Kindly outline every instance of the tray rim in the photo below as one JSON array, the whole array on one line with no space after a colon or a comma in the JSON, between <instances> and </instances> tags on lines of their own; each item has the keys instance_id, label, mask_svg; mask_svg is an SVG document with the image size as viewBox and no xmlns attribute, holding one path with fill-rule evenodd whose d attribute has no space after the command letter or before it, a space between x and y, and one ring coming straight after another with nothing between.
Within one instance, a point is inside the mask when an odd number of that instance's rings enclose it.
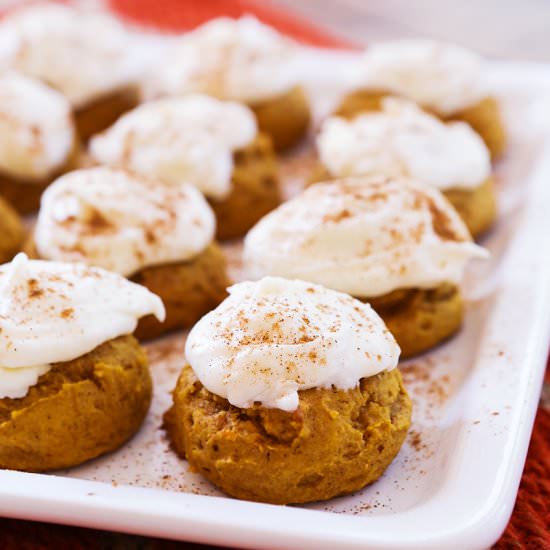
<instances>
[{"instance_id":1,"label":"tray rim","mask_svg":"<svg viewBox=\"0 0 550 550\"><path fill-rule=\"evenodd\" d=\"M158 489L116 485L64 477L53 474L34 474L0 470L0 516L43 521L245 548L310 548L313 542L317 548L378 548L382 549L481 548L490 546L502 533L511 514L527 451L543 379L550 336L550 254L550 247L536 249L541 267L533 284L539 291L539 301L533 305L536 313L529 321L529 338L523 347L524 363L531 363L527 374L518 386L518 400L524 404L513 414L515 438L511 434L508 439L517 442L507 458L500 485L496 487L474 514L454 518L452 522L439 521L436 527L429 530L415 516L421 508L437 517L438 499L434 498L409 511L398 513L408 526L403 533L391 532L392 514L372 517L344 515L294 507L287 507L240 501L223 497L179 493ZM543 216L544 204L550 205L550 187L546 183L550 178L550 135L546 135L543 148L531 173L532 184L523 215L524 221L506 249L505 258L519 256L525 240L532 235L550 235L550 216ZM544 77L550 80L550 66L541 64L502 63L502 67L534 73L544 71Z\"/></svg>"}]
</instances>

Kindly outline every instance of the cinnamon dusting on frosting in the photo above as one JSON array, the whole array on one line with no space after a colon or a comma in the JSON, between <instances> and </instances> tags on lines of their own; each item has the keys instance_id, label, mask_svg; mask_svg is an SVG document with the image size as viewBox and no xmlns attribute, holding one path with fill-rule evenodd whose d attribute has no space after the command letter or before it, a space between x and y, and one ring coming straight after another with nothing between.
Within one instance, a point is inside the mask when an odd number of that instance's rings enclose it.
<instances>
[{"instance_id":1,"label":"cinnamon dusting on frosting","mask_svg":"<svg viewBox=\"0 0 550 550\"><path fill-rule=\"evenodd\" d=\"M355 387L360 379L396 367L399 348L379 317L370 307L346 295L304 282L268 277L256 283L246 282L229 288L230 295L218 308L204 317L191 331L186 346L187 359L201 381L209 390L227 399L236 406L247 407L255 402L285 410L295 410L298 405L298 390L314 387L337 387L343 389Z\"/></svg>"},{"instance_id":2,"label":"cinnamon dusting on frosting","mask_svg":"<svg viewBox=\"0 0 550 550\"><path fill-rule=\"evenodd\" d=\"M32 278L27 281L28 291L28 298L30 299L37 298L43 295L45 291L41 288L40 288L38 280Z\"/></svg>"},{"instance_id":3,"label":"cinnamon dusting on frosting","mask_svg":"<svg viewBox=\"0 0 550 550\"><path fill-rule=\"evenodd\" d=\"M395 178L372 177L368 178L351 178L315 185L266 216L250 231L245 240L244 258L249 277L258 278L268 274L309 280L360 297L380 296L400 288L431 288L445 282L460 282L467 259L486 256L486 252L473 243L466 227L456 212L438 190L411 180Z\"/></svg>"},{"instance_id":4,"label":"cinnamon dusting on frosting","mask_svg":"<svg viewBox=\"0 0 550 550\"><path fill-rule=\"evenodd\" d=\"M107 341L125 334L131 334L135 329L139 318L151 314L163 321L165 313L161 300L142 286L132 283L113 273L79 264L68 264L28 259L24 254L18 254L12 262L0 266L0 399L5 397L18 398L26 395L28 388L37 382L39 376L49 370L51 364L71 360L81 356Z\"/></svg>"},{"instance_id":5,"label":"cinnamon dusting on frosting","mask_svg":"<svg viewBox=\"0 0 550 550\"><path fill-rule=\"evenodd\" d=\"M149 265L187 260L203 251L213 241L215 222L212 211L201 193L189 185L173 186L119 169L113 169L100 167L73 172L57 180L44 194L35 232L36 247L41 257L54 260L77 261L106 268L128 276Z\"/></svg>"},{"instance_id":6,"label":"cinnamon dusting on frosting","mask_svg":"<svg viewBox=\"0 0 550 550\"><path fill-rule=\"evenodd\" d=\"M428 203L428 207L432 217L432 225L435 232L442 240L446 240L458 242L464 242L468 240L467 236L456 231L453 225L453 221L445 210L437 206L429 197L425 199Z\"/></svg>"}]
</instances>

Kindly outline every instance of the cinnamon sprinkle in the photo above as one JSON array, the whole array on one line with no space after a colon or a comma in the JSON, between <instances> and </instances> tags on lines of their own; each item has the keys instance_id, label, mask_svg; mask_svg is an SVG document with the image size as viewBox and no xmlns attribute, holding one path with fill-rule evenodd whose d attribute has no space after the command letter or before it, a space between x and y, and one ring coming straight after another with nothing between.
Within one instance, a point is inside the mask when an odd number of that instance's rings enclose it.
<instances>
[{"instance_id":1,"label":"cinnamon sprinkle","mask_svg":"<svg viewBox=\"0 0 550 550\"><path fill-rule=\"evenodd\" d=\"M39 283L37 279L31 278L33 279L29 279L27 283L28 287L28 296L30 299L37 298L41 297L44 293L43 289L39 287Z\"/></svg>"},{"instance_id":2,"label":"cinnamon sprinkle","mask_svg":"<svg viewBox=\"0 0 550 550\"><path fill-rule=\"evenodd\" d=\"M439 209L431 198L425 195L425 199L432 217L432 223L435 233L443 240L462 242L466 239L460 237L453 229L452 222L449 217L444 211Z\"/></svg>"},{"instance_id":3,"label":"cinnamon sprinkle","mask_svg":"<svg viewBox=\"0 0 550 550\"><path fill-rule=\"evenodd\" d=\"M65 319L69 319L73 317L74 313L74 308L68 308L61 311L60 316Z\"/></svg>"}]
</instances>

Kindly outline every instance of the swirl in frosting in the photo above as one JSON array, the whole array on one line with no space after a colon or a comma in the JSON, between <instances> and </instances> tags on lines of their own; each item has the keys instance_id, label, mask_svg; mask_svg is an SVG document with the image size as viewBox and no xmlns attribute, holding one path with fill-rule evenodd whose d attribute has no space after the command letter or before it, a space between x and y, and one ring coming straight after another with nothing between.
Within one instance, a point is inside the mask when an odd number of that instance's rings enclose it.
<instances>
[{"instance_id":1,"label":"swirl in frosting","mask_svg":"<svg viewBox=\"0 0 550 550\"><path fill-rule=\"evenodd\" d=\"M229 287L230 296L214 310L202 318L190 332L185 349L187 360L204 387L238 407L246 408L260 402L264 407L293 411L299 406L299 391L311 388L336 388L347 390L357 386L361 378L369 377L396 367L400 351L397 344L381 319L371 307L347 295L302 281L268 277L256 282L245 282Z\"/></svg>"},{"instance_id":2,"label":"swirl in frosting","mask_svg":"<svg viewBox=\"0 0 550 550\"><path fill-rule=\"evenodd\" d=\"M107 341L134 332L139 318L153 313L161 322L166 314L161 299L142 286L128 281L119 275L97 268L91 268L84 265L31 260L21 253L10 263L0 266L0 397L20 398L27 394L29 387L35 384L39 376L48 371L53 363L69 361L84 355Z\"/></svg>"},{"instance_id":3,"label":"swirl in frosting","mask_svg":"<svg viewBox=\"0 0 550 550\"><path fill-rule=\"evenodd\" d=\"M485 250L472 242L468 230L454 209L438 190L430 186L406 179L377 178L352 178L313 185L300 195L277 208L262 219L248 234L245 240L244 258L248 276L255 278L271 275L307 280L362 298L381 296L397 289L410 288L433 288L445 282L459 283L462 278L467 261L472 258L483 258L488 255Z\"/></svg>"},{"instance_id":4,"label":"swirl in frosting","mask_svg":"<svg viewBox=\"0 0 550 550\"><path fill-rule=\"evenodd\" d=\"M483 183L491 174L490 154L482 139L468 124L461 122L445 123L421 110L413 103L393 98L386 98L382 104L382 110L362 114L351 120L335 117L325 120L317 140L321 161L334 177L381 175L391 177L409 177L435 186L440 189L474 189Z\"/></svg>"},{"instance_id":5,"label":"swirl in frosting","mask_svg":"<svg viewBox=\"0 0 550 550\"><path fill-rule=\"evenodd\" d=\"M42 259L83 262L129 276L145 267L188 260L203 251L213 241L215 230L215 217L210 207L200 192L191 185L172 186L118 169L99 167L74 171L61 177L48 188L43 195L34 236L37 250Z\"/></svg>"}]
</instances>

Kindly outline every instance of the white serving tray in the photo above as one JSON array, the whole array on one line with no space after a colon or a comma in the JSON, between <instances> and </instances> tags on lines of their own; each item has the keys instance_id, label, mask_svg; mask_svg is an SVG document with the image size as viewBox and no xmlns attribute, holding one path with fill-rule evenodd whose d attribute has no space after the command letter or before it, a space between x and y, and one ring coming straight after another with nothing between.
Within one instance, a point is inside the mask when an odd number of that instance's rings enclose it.
<instances>
[{"instance_id":1,"label":"white serving tray","mask_svg":"<svg viewBox=\"0 0 550 550\"><path fill-rule=\"evenodd\" d=\"M414 402L413 424L405 446L383 477L375 484L354 495L308 506L277 506L240 501L223 496L172 453L160 427L162 414L171 401L169 395L183 362L184 334L177 334L148 345L155 382L155 397L151 411L140 433L120 451L71 470L50 475L0 471L0 515L84 526L243 548L390 549L477 549L489 547L501 534L511 513L525 458L544 373L550 333L550 135L550 69L544 65L493 64L487 77L502 99L511 138L509 153L496 169L500 202L500 222L484 243L493 253L492 261L475 264L468 274L464 292L469 300L464 330L452 341L429 354L402 364L402 371ZM318 115L326 112L348 79L351 54L305 51L303 72L310 84ZM310 147L284 162L288 194L294 193L314 160ZM233 274L239 275L239 244L228 247Z\"/></svg>"}]
</instances>

